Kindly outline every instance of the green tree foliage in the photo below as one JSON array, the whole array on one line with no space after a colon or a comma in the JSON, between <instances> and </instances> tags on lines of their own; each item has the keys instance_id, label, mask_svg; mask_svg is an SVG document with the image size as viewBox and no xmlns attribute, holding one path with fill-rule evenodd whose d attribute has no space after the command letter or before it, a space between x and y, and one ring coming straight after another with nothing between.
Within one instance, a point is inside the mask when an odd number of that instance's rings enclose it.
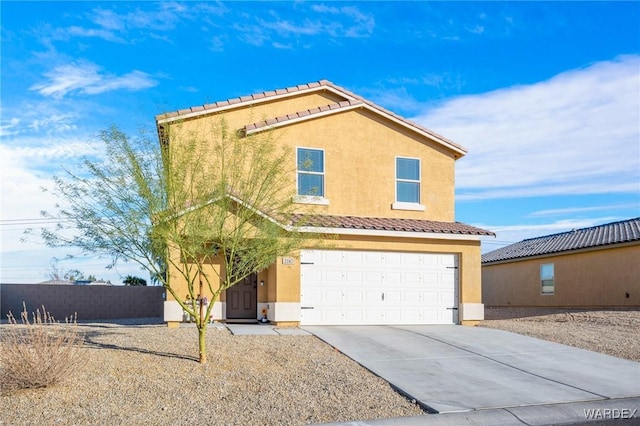
<instances>
[{"instance_id":1,"label":"green tree foliage","mask_svg":"<svg viewBox=\"0 0 640 426\"><path fill-rule=\"evenodd\" d=\"M145 135L132 139L115 127L100 133L106 149L101 160L86 158L81 166L54 178L54 193L62 202L51 212L42 212L46 218L59 220L56 230L42 229L40 234L48 246L79 247L84 253L105 255L110 259L109 268L120 261L135 262L150 273L152 279L162 285L194 320L199 332L199 361L206 362L205 332L214 303L223 291L273 263L277 256L290 254L303 247L312 235L298 232L293 215L295 164L292 151L279 146L270 131L243 137L228 127L223 120L197 131L180 131L182 123L161 130L161 143ZM172 284L168 271L181 276L187 283L190 301L185 302ZM211 293L212 298L207 306L197 304L197 295ZM216 276L211 264L222 264Z\"/></svg>"},{"instance_id":2,"label":"green tree foliage","mask_svg":"<svg viewBox=\"0 0 640 426\"><path fill-rule=\"evenodd\" d=\"M128 275L123 279L123 283L126 285L133 286L146 286L148 282L144 279L140 277Z\"/></svg>"}]
</instances>

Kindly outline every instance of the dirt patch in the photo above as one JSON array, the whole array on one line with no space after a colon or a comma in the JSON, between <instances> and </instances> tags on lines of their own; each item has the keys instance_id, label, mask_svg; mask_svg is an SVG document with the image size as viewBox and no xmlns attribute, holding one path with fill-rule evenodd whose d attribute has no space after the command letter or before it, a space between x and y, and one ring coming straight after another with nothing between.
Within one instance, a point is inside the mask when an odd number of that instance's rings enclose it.
<instances>
[{"instance_id":1,"label":"dirt patch","mask_svg":"<svg viewBox=\"0 0 640 426\"><path fill-rule=\"evenodd\" d=\"M481 322L480 326L504 330L610 355L640 362L640 309L613 310L609 309L565 309L543 308L486 308L485 313L486 320Z\"/></svg>"}]
</instances>

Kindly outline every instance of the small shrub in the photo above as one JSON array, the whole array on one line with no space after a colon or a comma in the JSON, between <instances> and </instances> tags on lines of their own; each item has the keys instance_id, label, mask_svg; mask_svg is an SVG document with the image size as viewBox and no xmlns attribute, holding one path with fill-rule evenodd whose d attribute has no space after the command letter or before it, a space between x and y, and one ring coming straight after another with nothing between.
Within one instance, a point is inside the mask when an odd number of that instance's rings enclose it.
<instances>
[{"instance_id":1,"label":"small shrub","mask_svg":"<svg viewBox=\"0 0 640 426\"><path fill-rule=\"evenodd\" d=\"M2 327L0 355L0 384L2 392L5 393L19 389L38 388L50 386L60 381L74 373L83 361L84 352L82 348L84 337L79 331L77 325L77 315L66 319L64 324L57 323L44 306L33 313L31 322L26 307L23 303L23 310L20 324L10 311L8 315L8 324Z\"/></svg>"}]
</instances>

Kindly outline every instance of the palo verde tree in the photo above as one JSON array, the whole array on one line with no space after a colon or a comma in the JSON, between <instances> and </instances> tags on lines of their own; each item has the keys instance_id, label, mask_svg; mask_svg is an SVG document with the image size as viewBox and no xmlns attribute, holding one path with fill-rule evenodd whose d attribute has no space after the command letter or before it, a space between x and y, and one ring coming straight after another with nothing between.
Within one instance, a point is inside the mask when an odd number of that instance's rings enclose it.
<instances>
[{"instance_id":1,"label":"palo verde tree","mask_svg":"<svg viewBox=\"0 0 640 426\"><path fill-rule=\"evenodd\" d=\"M292 151L277 145L273 132L265 131L245 137L228 128L224 121L220 120L196 131L185 131L180 123L161 129L161 144L146 135L133 139L115 127L100 133L106 149L102 160L85 158L80 168L65 171L64 176L55 177L53 193L64 201L51 212L43 212L44 217L58 220L56 230L42 229L41 235L47 245L54 247L77 247L86 253L106 255L110 259L109 268L121 261L136 262L165 288L195 322L199 337L199 362L207 362L205 339L206 327L215 302L223 291L238 283L251 274L267 268L279 256L288 255L303 247L312 235L299 232L295 224L302 222L293 212L295 165ZM211 304L197 304L198 295L211 294ZM185 285L188 293L187 301L181 292Z\"/></svg>"}]
</instances>

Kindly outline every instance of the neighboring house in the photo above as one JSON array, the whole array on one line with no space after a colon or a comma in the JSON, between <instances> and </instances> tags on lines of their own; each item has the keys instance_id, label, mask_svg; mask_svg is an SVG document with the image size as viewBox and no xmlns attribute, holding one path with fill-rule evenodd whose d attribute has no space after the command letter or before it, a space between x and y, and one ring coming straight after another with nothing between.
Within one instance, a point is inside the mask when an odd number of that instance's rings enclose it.
<instances>
[{"instance_id":1,"label":"neighboring house","mask_svg":"<svg viewBox=\"0 0 640 426\"><path fill-rule=\"evenodd\" d=\"M525 240L482 255L482 278L483 302L488 306L551 307L640 307L640 218L627 220Z\"/></svg>"},{"instance_id":2,"label":"neighboring house","mask_svg":"<svg viewBox=\"0 0 640 426\"><path fill-rule=\"evenodd\" d=\"M292 148L299 158L313 158L313 170L298 165L297 173L292 172L292 186L297 181L298 195L295 199L302 213L312 204L316 210L308 230L334 236L328 249L307 249L279 259L266 270L229 289L214 306L214 320L256 320L264 308L271 322L284 325L339 324L455 324L483 320L484 311L481 296L480 237L495 234L454 220L454 162L466 154L465 149L449 140L327 81L323 81L246 96L160 115L156 119L160 136L191 131L223 116L230 128L245 134L262 130L266 125L278 133L278 141ZM179 321L176 303L168 300L166 321ZM235 301L248 301L244 306ZM266 118L257 123L255 117Z\"/></svg>"}]
</instances>

